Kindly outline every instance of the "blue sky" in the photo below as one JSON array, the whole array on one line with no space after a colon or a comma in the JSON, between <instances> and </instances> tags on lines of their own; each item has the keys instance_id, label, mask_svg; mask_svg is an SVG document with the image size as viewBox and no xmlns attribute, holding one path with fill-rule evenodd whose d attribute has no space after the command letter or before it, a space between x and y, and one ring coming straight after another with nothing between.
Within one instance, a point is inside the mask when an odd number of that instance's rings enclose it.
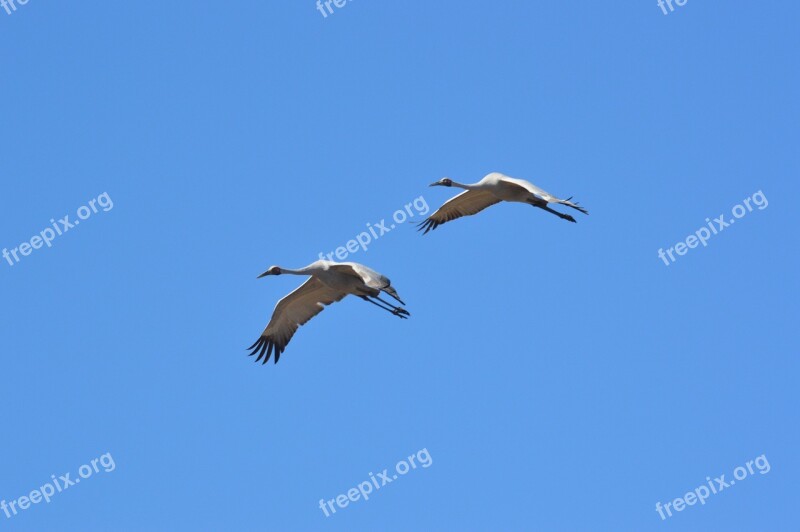
<instances>
[{"instance_id":1,"label":"blue sky","mask_svg":"<svg viewBox=\"0 0 800 532\"><path fill-rule=\"evenodd\" d=\"M0 119L5 135L0 151L2 248L15 249L105 193L113 203L13 265L0 260L4 338L0 393L3 407L0 500L15 500L109 452L116 466L8 518L0 512L0 530L788 530L796 523L798 347L797 238L793 204L798 195L798 43L796 2L689 2L667 15L653 2L353 2L324 18L311 0L280 2L111 3L30 1L9 16L0 8ZM244 350L260 335L277 300L302 282L293 276L255 280L267 266L303 267L420 197L434 210L454 192L426 186L444 176L473 183L492 170L528 180L557 195L574 196L592 212L573 225L523 205L500 205L421 237L408 221L350 257L389 276L414 316L402 322L352 297L330 308L298 332L278 365L256 366ZM432 461L327 518L318 506L425 448ZM760 190L769 202L667 266L657 256ZM764 454L771 467L662 521L655 509Z\"/></svg>"}]
</instances>

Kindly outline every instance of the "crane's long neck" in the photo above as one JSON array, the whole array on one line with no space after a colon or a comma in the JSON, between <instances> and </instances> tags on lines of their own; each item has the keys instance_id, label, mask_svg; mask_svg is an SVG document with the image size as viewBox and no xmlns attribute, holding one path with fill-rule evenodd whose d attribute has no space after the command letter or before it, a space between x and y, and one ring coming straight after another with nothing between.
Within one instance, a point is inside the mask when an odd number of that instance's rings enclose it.
<instances>
[{"instance_id":1,"label":"crane's long neck","mask_svg":"<svg viewBox=\"0 0 800 532\"><path fill-rule=\"evenodd\" d=\"M289 269L281 268L281 272L283 273L295 275L316 275L327 270L327 266L320 261L318 261L307 266L299 269Z\"/></svg>"},{"instance_id":2,"label":"crane's long neck","mask_svg":"<svg viewBox=\"0 0 800 532\"><path fill-rule=\"evenodd\" d=\"M476 185L472 185L459 183L451 180L451 186L454 187L460 188L466 190L474 190L478 188Z\"/></svg>"},{"instance_id":3,"label":"crane's long neck","mask_svg":"<svg viewBox=\"0 0 800 532\"><path fill-rule=\"evenodd\" d=\"M280 271L282 274L301 275L311 275L315 273L315 269L309 266L310 267L306 267L298 269L289 269L281 267Z\"/></svg>"}]
</instances>

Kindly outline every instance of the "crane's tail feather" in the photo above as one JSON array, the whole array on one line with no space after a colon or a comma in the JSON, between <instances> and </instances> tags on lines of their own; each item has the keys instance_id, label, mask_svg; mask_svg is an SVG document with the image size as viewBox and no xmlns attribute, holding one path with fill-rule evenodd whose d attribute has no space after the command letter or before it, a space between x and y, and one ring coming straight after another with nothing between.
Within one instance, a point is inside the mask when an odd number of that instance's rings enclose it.
<instances>
[{"instance_id":1,"label":"crane's tail feather","mask_svg":"<svg viewBox=\"0 0 800 532\"><path fill-rule=\"evenodd\" d=\"M399 295L395 289L389 285L382 289L382 290L404 306L406 306L406 304L399 296Z\"/></svg>"},{"instance_id":2,"label":"crane's tail feather","mask_svg":"<svg viewBox=\"0 0 800 532\"><path fill-rule=\"evenodd\" d=\"M558 200L559 204L567 206L577 210L587 215L590 213L584 207L580 206L579 202L572 202L573 197L572 196L564 200Z\"/></svg>"}]
</instances>

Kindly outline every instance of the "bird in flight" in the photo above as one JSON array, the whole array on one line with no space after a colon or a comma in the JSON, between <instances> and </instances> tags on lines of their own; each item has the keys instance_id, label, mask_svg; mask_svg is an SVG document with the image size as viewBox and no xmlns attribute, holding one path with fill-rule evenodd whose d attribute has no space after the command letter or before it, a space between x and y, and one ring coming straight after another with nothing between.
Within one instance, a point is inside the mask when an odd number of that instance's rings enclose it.
<instances>
[{"instance_id":1,"label":"bird in flight","mask_svg":"<svg viewBox=\"0 0 800 532\"><path fill-rule=\"evenodd\" d=\"M338 263L321 259L304 268L296 270L273 266L259 276L259 279L267 276L287 274L311 276L306 282L278 302L269 323L258 340L247 349L251 351L250 356L257 355L256 362L263 360L263 364L267 363L274 351L276 363L298 328L320 313L326 306L339 301L351 294L375 305L402 319L406 319L411 314L403 308L392 304L380 298L381 292L385 292L401 304L405 305L387 277L363 265L352 262Z\"/></svg>"},{"instance_id":2,"label":"bird in flight","mask_svg":"<svg viewBox=\"0 0 800 532\"><path fill-rule=\"evenodd\" d=\"M563 205L577 210L588 215L588 211L575 202L571 202L571 197L567 199L560 199L548 193L525 180L512 178L496 172L487 175L477 183L469 185L458 183L448 178L444 178L430 185L462 188L466 191L452 198L424 221L417 226L425 234L443 224L464 216L473 215L501 201L526 203L556 215L575 224L576 220L572 216L557 211L549 207L550 203Z\"/></svg>"}]
</instances>

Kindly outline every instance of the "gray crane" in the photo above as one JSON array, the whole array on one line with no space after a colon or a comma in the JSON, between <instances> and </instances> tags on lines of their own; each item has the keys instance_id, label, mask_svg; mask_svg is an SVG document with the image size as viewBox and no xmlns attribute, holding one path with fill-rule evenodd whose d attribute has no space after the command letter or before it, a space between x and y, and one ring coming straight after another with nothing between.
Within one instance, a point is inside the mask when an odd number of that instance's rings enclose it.
<instances>
[{"instance_id":1,"label":"gray crane","mask_svg":"<svg viewBox=\"0 0 800 532\"><path fill-rule=\"evenodd\" d=\"M273 266L263 273L258 278L283 274L311 276L306 282L278 302L269 323L258 340L247 349L251 351L250 356L257 355L256 362L263 360L263 364L267 363L274 351L276 364L298 328L320 313L327 306L352 294L383 309L400 318L405 319L411 314L402 307L396 306L380 298L381 292L385 292L401 304L405 305L387 277L363 265L352 262L337 263L320 259L306 267L296 270Z\"/></svg>"},{"instance_id":2,"label":"gray crane","mask_svg":"<svg viewBox=\"0 0 800 532\"><path fill-rule=\"evenodd\" d=\"M497 172L487 175L477 183L469 185L455 182L448 178L444 178L430 185L434 186L457 187L466 191L452 198L424 221L417 226L425 234L443 224L462 217L473 215L489 207L502 201L524 203L534 206L556 215L565 220L575 223L577 221L572 216L556 211L547 205L551 203L563 205L577 210L585 214L589 212L576 202L572 202L572 197L565 199L560 199L548 193L525 180L512 178Z\"/></svg>"}]
</instances>

